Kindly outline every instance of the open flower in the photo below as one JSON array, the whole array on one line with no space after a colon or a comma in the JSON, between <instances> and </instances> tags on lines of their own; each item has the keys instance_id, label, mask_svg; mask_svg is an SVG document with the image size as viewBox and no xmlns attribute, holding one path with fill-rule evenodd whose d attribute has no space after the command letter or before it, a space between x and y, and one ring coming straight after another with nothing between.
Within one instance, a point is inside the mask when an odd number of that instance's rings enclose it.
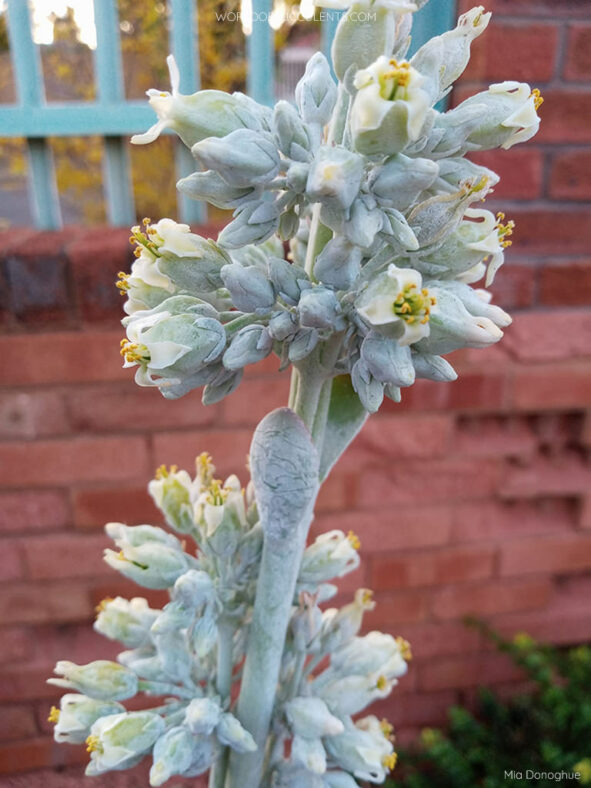
<instances>
[{"instance_id":1,"label":"open flower","mask_svg":"<svg viewBox=\"0 0 591 788\"><path fill-rule=\"evenodd\" d=\"M76 693L67 693L62 696L59 709L52 707L48 721L55 723L54 732L54 738L56 742L61 743L65 742L73 744L83 743L89 734L92 724L100 717L126 711L124 706L115 701L101 701Z\"/></svg>"},{"instance_id":2,"label":"open flower","mask_svg":"<svg viewBox=\"0 0 591 788\"><path fill-rule=\"evenodd\" d=\"M341 768L352 773L355 777L375 783L382 783L390 770L394 767L396 761L391 740L375 717L369 717L358 721L355 725L351 725L343 734L325 740L327 752Z\"/></svg>"},{"instance_id":3,"label":"open flower","mask_svg":"<svg viewBox=\"0 0 591 788\"><path fill-rule=\"evenodd\" d=\"M47 683L66 688L76 690L98 700L124 700L136 694L138 686L137 675L119 663L106 660L98 660L84 665L78 665L69 661L58 661L54 669L55 674L63 676L63 678L49 678Z\"/></svg>"},{"instance_id":4,"label":"open flower","mask_svg":"<svg viewBox=\"0 0 591 788\"><path fill-rule=\"evenodd\" d=\"M86 740L91 759L86 771L87 776L96 776L108 771L128 768L138 762L144 754L151 750L157 739L165 732L165 720L154 712L140 711L109 715L98 719L91 728L91 733Z\"/></svg>"},{"instance_id":5,"label":"open flower","mask_svg":"<svg viewBox=\"0 0 591 788\"><path fill-rule=\"evenodd\" d=\"M391 263L386 272L378 276L361 295L356 304L357 311L367 322L376 327L394 326L397 334L397 340L400 345L410 345L429 335L430 330L429 323L431 309L435 302L428 290L422 287L422 278L420 273L412 269L400 269Z\"/></svg>"},{"instance_id":6,"label":"open flower","mask_svg":"<svg viewBox=\"0 0 591 788\"><path fill-rule=\"evenodd\" d=\"M358 91L353 102L350 119L355 148L359 151L369 155L398 153L419 137L430 106L429 94L422 88L424 80L420 73L406 61L400 62L382 55L372 64L356 73L354 83Z\"/></svg>"}]
</instances>

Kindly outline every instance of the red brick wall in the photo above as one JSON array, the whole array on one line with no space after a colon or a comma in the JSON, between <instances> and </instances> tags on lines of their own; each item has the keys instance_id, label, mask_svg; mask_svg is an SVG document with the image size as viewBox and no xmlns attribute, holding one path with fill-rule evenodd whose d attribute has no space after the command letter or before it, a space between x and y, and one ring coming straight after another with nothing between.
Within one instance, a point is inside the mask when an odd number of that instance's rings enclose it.
<instances>
[{"instance_id":1,"label":"red brick wall","mask_svg":"<svg viewBox=\"0 0 591 788\"><path fill-rule=\"evenodd\" d=\"M455 354L461 378L454 384L419 383L404 394L402 405L387 404L370 422L322 489L314 531L350 527L362 537L363 568L343 582L344 595L360 584L375 588L378 604L367 624L405 635L416 653L409 675L383 708L408 738L424 724L440 723L450 702L469 702L479 682L510 690L521 677L460 621L466 613L478 613L509 634L520 629L557 644L577 643L591 638L591 504L588 456L591 445L591 208L591 96L588 81L591 64L591 3L494 0L492 26L475 47L474 58L456 98L491 81L520 77L543 89L542 130L533 143L479 158L503 175L494 197L516 223L515 242L495 286L497 303L514 311L515 322L499 347ZM24 230L0 235L0 362L0 569L2 581L0 608L0 770L7 773L85 761L83 749L53 745L45 718L56 693L45 681L58 657L81 661L114 654L113 648L90 630L93 606L104 596L136 592L102 564L102 524L112 518L134 523L159 521L144 488L157 464L172 462L190 467L196 452L210 450L221 472L241 471L254 424L265 412L287 400L287 377L268 363L249 371L239 391L219 405L204 409L196 392L177 402L167 402L155 391L136 388L118 355L120 300L113 284L117 272L131 263L126 231L71 229L55 234ZM80 784L77 776L48 778L44 773L8 778L1 784L31 788L38 780L64 788ZM100 785L144 785L119 776Z\"/></svg>"}]
</instances>

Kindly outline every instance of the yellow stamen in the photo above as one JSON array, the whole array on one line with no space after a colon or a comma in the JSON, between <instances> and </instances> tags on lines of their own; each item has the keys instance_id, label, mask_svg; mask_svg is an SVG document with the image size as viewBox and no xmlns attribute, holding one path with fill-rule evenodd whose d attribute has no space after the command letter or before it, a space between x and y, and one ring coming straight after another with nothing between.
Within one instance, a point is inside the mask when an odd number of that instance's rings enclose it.
<instances>
[{"instance_id":1,"label":"yellow stamen","mask_svg":"<svg viewBox=\"0 0 591 788\"><path fill-rule=\"evenodd\" d=\"M169 470L166 465L163 464L156 469L155 476L156 480L161 480L166 478L172 474L176 473L179 467L175 465L171 465Z\"/></svg>"},{"instance_id":2,"label":"yellow stamen","mask_svg":"<svg viewBox=\"0 0 591 788\"><path fill-rule=\"evenodd\" d=\"M544 99L541 95L540 89L535 88L537 89L533 89L530 95L534 100L534 104L536 111L544 101Z\"/></svg>"},{"instance_id":3,"label":"yellow stamen","mask_svg":"<svg viewBox=\"0 0 591 788\"><path fill-rule=\"evenodd\" d=\"M96 611L97 615L104 611L107 608L108 604L115 600L112 600L114 599L110 597L106 597L102 600L101 600L95 608L95 613Z\"/></svg>"},{"instance_id":4,"label":"yellow stamen","mask_svg":"<svg viewBox=\"0 0 591 788\"><path fill-rule=\"evenodd\" d=\"M150 356L146 345L130 342L126 339L122 339L120 345L120 354L128 363L140 363L149 361Z\"/></svg>"},{"instance_id":5,"label":"yellow stamen","mask_svg":"<svg viewBox=\"0 0 591 788\"><path fill-rule=\"evenodd\" d=\"M351 530L347 533L347 538L354 550L359 550L361 546L360 538Z\"/></svg>"},{"instance_id":6,"label":"yellow stamen","mask_svg":"<svg viewBox=\"0 0 591 788\"><path fill-rule=\"evenodd\" d=\"M429 291L425 288L418 290L415 284L408 284L398 294L392 306L394 314L407 323L412 324L418 320L423 324L428 322L430 314L430 307L435 303L435 299L429 295Z\"/></svg>"},{"instance_id":7,"label":"yellow stamen","mask_svg":"<svg viewBox=\"0 0 591 788\"><path fill-rule=\"evenodd\" d=\"M395 740L394 739L394 726L384 717L380 722L380 727L385 738L391 741Z\"/></svg>"},{"instance_id":8,"label":"yellow stamen","mask_svg":"<svg viewBox=\"0 0 591 788\"><path fill-rule=\"evenodd\" d=\"M208 489L207 502L215 506L223 505L228 496L228 491L223 488L222 480L216 479L210 482Z\"/></svg>"},{"instance_id":9,"label":"yellow stamen","mask_svg":"<svg viewBox=\"0 0 591 788\"><path fill-rule=\"evenodd\" d=\"M127 557L126 559L124 552L121 549L117 555L118 560L127 561Z\"/></svg>"},{"instance_id":10,"label":"yellow stamen","mask_svg":"<svg viewBox=\"0 0 591 788\"><path fill-rule=\"evenodd\" d=\"M389 684L385 676L381 675L377 678L376 684L376 688L381 691L385 690L389 685Z\"/></svg>"},{"instance_id":11,"label":"yellow stamen","mask_svg":"<svg viewBox=\"0 0 591 788\"><path fill-rule=\"evenodd\" d=\"M86 742L87 746L86 751L89 753L96 751L103 753L104 749L102 745L98 736L91 735L87 737Z\"/></svg>"},{"instance_id":12,"label":"yellow stamen","mask_svg":"<svg viewBox=\"0 0 591 788\"><path fill-rule=\"evenodd\" d=\"M409 662L412 658L412 652L410 644L407 640L401 637L397 637L396 642L399 649L404 660Z\"/></svg>"},{"instance_id":13,"label":"yellow stamen","mask_svg":"<svg viewBox=\"0 0 591 788\"><path fill-rule=\"evenodd\" d=\"M142 221L142 224L147 227L147 226L151 224L151 219L147 217L144 217Z\"/></svg>"},{"instance_id":14,"label":"yellow stamen","mask_svg":"<svg viewBox=\"0 0 591 788\"><path fill-rule=\"evenodd\" d=\"M52 723L56 723L59 721L60 713L60 709L54 706L52 706L48 715L47 720Z\"/></svg>"},{"instance_id":15,"label":"yellow stamen","mask_svg":"<svg viewBox=\"0 0 591 788\"><path fill-rule=\"evenodd\" d=\"M122 271L117 274L118 280L116 283L116 287L121 291L121 295L125 295L126 291L129 290L130 286L128 280L130 275Z\"/></svg>"},{"instance_id":16,"label":"yellow stamen","mask_svg":"<svg viewBox=\"0 0 591 788\"><path fill-rule=\"evenodd\" d=\"M515 223L512 219L503 224L506 215L502 212L498 212L496 217L497 221L495 225L499 239L500 244L504 249L512 245L512 241L508 240L508 237L512 235Z\"/></svg>"},{"instance_id":17,"label":"yellow stamen","mask_svg":"<svg viewBox=\"0 0 591 788\"><path fill-rule=\"evenodd\" d=\"M197 456L195 462L197 474L203 486L209 486L213 478L213 474L215 471L215 467L213 464L211 456L207 452L203 452Z\"/></svg>"},{"instance_id":18,"label":"yellow stamen","mask_svg":"<svg viewBox=\"0 0 591 788\"><path fill-rule=\"evenodd\" d=\"M397 763L397 753L393 753L385 757L382 760L382 765L391 772L394 769Z\"/></svg>"},{"instance_id":19,"label":"yellow stamen","mask_svg":"<svg viewBox=\"0 0 591 788\"><path fill-rule=\"evenodd\" d=\"M373 591L367 589L363 589L363 593L361 595L361 601L362 607L367 608L371 607L373 604Z\"/></svg>"}]
</instances>

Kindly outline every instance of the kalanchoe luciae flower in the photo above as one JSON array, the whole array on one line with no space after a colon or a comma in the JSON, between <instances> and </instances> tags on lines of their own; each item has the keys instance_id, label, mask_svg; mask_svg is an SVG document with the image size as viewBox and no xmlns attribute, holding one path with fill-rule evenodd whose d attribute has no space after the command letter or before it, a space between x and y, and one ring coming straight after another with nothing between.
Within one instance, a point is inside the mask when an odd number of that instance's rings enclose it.
<instances>
[{"instance_id":1,"label":"kalanchoe luciae flower","mask_svg":"<svg viewBox=\"0 0 591 788\"><path fill-rule=\"evenodd\" d=\"M367 155L392 154L402 151L409 143L417 140L425 123L430 105L429 94L423 89L424 79L418 71L406 61L399 62L382 54L371 66L357 72L354 85L358 91L353 102L351 113L351 129L356 150Z\"/></svg>"},{"instance_id":2,"label":"kalanchoe luciae flower","mask_svg":"<svg viewBox=\"0 0 591 788\"><path fill-rule=\"evenodd\" d=\"M148 711L128 712L106 716L99 719L92 725L90 734L86 741L91 759L86 771L87 776L96 776L112 770L126 769L138 762L144 754L150 750L165 728L165 720L158 715Z\"/></svg>"},{"instance_id":3,"label":"kalanchoe luciae flower","mask_svg":"<svg viewBox=\"0 0 591 788\"><path fill-rule=\"evenodd\" d=\"M65 742L73 744L79 744L84 742L90 733L90 729L93 723L101 717L126 711L124 706L116 701L97 700L77 693L65 693L60 700L60 708L52 707L48 719L55 724L54 731L54 738L56 742L61 743Z\"/></svg>"},{"instance_id":4,"label":"kalanchoe luciae flower","mask_svg":"<svg viewBox=\"0 0 591 788\"><path fill-rule=\"evenodd\" d=\"M97 608L98 614L94 624L94 629L110 639L117 640L129 648L137 648L149 641L149 630L159 612L149 607L146 599L138 597L128 600L121 597L116 598L103 600Z\"/></svg>"},{"instance_id":5,"label":"kalanchoe luciae flower","mask_svg":"<svg viewBox=\"0 0 591 788\"><path fill-rule=\"evenodd\" d=\"M67 661L58 661L53 671L64 678L51 678L46 681L57 686L76 690L94 699L115 701L127 699L136 694L138 688L137 677L134 673L123 666L111 661L103 660L98 660L85 665L80 665Z\"/></svg>"},{"instance_id":6,"label":"kalanchoe luciae flower","mask_svg":"<svg viewBox=\"0 0 591 788\"><path fill-rule=\"evenodd\" d=\"M356 303L357 312L371 325L384 331L387 326L400 345L410 345L429 335L431 310L436 302L435 298L422 284L422 278L419 272L411 269L399 269L392 263L386 271L374 280L361 294Z\"/></svg>"}]
</instances>

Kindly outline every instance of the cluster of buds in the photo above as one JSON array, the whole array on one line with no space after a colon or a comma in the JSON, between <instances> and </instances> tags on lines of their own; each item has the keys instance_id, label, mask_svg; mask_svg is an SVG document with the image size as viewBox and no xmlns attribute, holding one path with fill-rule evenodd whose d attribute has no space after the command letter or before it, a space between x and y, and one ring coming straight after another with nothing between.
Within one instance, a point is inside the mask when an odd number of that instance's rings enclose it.
<instances>
[{"instance_id":1,"label":"cluster of buds","mask_svg":"<svg viewBox=\"0 0 591 788\"><path fill-rule=\"evenodd\" d=\"M101 659L82 666L60 660L50 683L69 690L50 714L56 741L74 744L86 743L89 754L88 776L131 767L151 753L150 785L159 786L174 775L193 776L206 772L226 746L241 754L257 749L253 738L231 711L230 683L221 694L218 673L220 627L230 627L231 676L243 661L249 626L248 610L253 606L263 538L252 482L243 490L236 475L220 481L208 453L197 456L195 476L174 467L160 467L147 488L171 528L185 540L153 525L128 526L109 522L105 529L120 551L105 550L106 563L145 588L169 590L171 601L161 609L151 608L145 598L107 598L98 605L94 630L125 647L115 662ZM359 778L380 781L393 765L393 744L371 717L353 723L352 717L378 698L386 697L405 671L410 652L404 642L376 632L358 638L364 612L374 607L371 592L361 588L348 606L321 610L318 604L337 593L330 581L358 568L360 540L354 533L335 530L318 537L304 552L297 581L300 604L292 609L290 636L283 657L281 685L289 689L276 708L273 724L284 740L293 739L291 758L275 757L269 768L277 777L305 773L334 775L351 771ZM163 704L143 711L128 711L123 703L139 694L166 696ZM330 655L330 666L319 673L315 666ZM197 550L188 549L187 538L196 544Z\"/></svg>"}]
</instances>

